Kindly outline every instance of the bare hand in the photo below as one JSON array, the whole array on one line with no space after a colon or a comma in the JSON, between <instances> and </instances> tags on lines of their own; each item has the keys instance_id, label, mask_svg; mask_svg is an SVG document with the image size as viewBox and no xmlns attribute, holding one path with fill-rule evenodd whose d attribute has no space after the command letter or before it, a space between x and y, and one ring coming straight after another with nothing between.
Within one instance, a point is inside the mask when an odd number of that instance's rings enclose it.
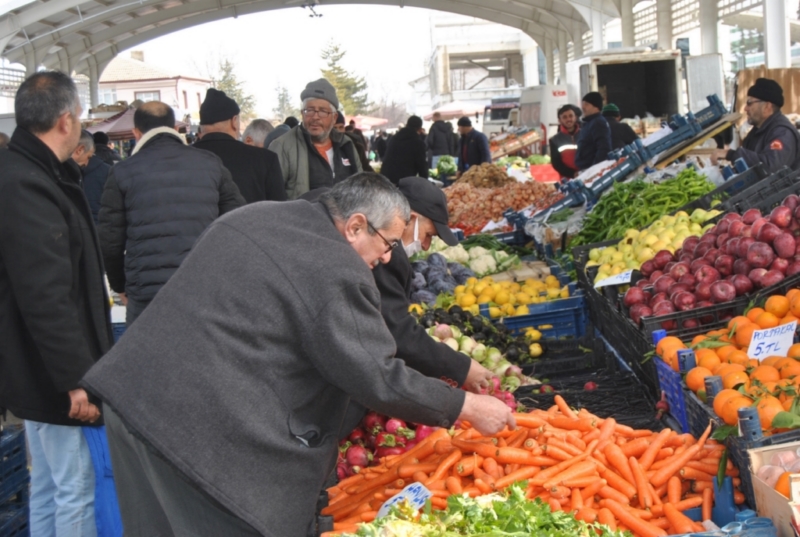
<instances>
[{"instance_id":1,"label":"bare hand","mask_svg":"<svg viewBox=\"0 0 800 537\"><path fill-rule=\"evenodd\" d=\"M727 149L715 149L712 153L710 157L711 164L715 166L719 164L719 159L724 159L727 153Z\"/></svg>"},{"instance_id":2,"label":"bare hand","mask_svg":"<svg viewBox=\"0 0 800 537\"><path fill-rule=\"evenodd\" d=\"M71 402L71 406L69 414L70 418L91 423L94 423L100 416L100 411L97 406L89 402L88 395L84 389L77 389L68 392Z\"/></svg>"},{"instance_id":3,"label":"bare hand","mask_svg":"<svg viewBox=\"0 0 800 537\"><path fill-rule=\"evenodd\" d=\"M493 373L475 360L471 360L471 362L468 374L464 383L464 387L469 391L476 393L480 393L481 388L486 388L491 384L491 380Z\"/></svg>"},{"instance_id":4,"label":"bare hand","mask_svg":"<svg viewBox=\"0 0 800 537\"><path fill-rule=\"evenodd\" d=\"M459 419L469 421L472 426L483 435L490 435L495 434L503 430L507 426L511 429L516 429L516 423L510 408L498 399L492 396L482 395L478 395L467 392L461 414L459 415Z\"/></svg>"},{"instance_id":5,"label":"bare hand","mask_svg":"<svg viewBox=\"0 0 800 537\"><path fill-rule=\"evenodd\" d=\"M126 294L123 292L124 293L119 293L118 295L123 305L123 306L127 306L127 302L128 302Z\"/></svg>"}]
</instances>

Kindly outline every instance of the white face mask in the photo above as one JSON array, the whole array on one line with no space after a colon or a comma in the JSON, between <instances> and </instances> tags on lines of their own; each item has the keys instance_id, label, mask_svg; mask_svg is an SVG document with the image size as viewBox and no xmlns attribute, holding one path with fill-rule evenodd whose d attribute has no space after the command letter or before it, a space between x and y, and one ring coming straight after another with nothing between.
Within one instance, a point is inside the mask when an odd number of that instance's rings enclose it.
<instances>
[{"instance_id":1,"label":"white face mask","mask_svg":"<svg viewBox=\"0 0 800 537\"><path fill-rule=\"evenodd\" d=\"M419 238L419 218L415 216L414 239L410 244L406 245L404 244L403 246L406 253L409 258L422 250L422 244Z\"/></svg>"}]
</instances>

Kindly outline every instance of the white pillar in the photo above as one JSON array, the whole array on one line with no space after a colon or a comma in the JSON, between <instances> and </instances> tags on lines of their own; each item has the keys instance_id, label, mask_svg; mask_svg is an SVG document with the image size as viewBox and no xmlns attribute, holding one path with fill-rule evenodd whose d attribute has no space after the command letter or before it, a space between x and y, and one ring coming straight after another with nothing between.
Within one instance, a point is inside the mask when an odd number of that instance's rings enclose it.
<instances>
[{"instance_id":1,"label":"white pillar","mask_svg":"<svg viewBox=\"0 0 800 537\"><path fill-rule=\"evenodd\" d=\"M547 84L555 84L554 75L555 68L554 53L554 42L550 39L546 39L545 44L544 53L546 61L546 74Z\"/></svg>"},{"instance_id":2,"label":"white pillar","mask_svg":"<svg viewBox=\"0 0 800 537\"><path fill-rule=\"evenodd\" d=\"M789 21L786 15L786 4L784 0L771 0L763 2L764 18L764 38L766 62L767 68L787 68L791 67Z\"/></svg>"},{"instance_id":3,"label":"white pillar","mask_svg":"<svg viewBox=\"0 0 800 537\"><path fill-rule=\"evenodd\" d=\"M701 54L711 54L719 52L718 39L718 0L704 0L699 3L699 17L701 44Z\"/></svg>"},{"instance_id":4,"label":"white pillar","mask_svg":"<svg viewBox=\"0 0 800 537\"><path fill-rule=\"evenodd\" d=\"M603 16L602 12L596 10L592 10L591 20L592 40L592 50L601 50L605 49Z\"/></svg>"},{"instance_id":5,"label":"white pillar","mask_svg":"<svg viewBox=\"0 0 800 537\"><path fill-rule=\"evenodd\" d=\"M672 43L672 11L671 0L657 0L656 8L657 12L658 48L665 50L671 50L674 46Z\"/></svg>"},{"instance_id":6,"label":"white pillar","mask_svg":"<svg viewBox=\"0 0 800 537\"><path fill-rule=\"evenodd\" d=\"M90 104L91 108L96 108L99 103L99 75L97 65L93 56L88 58L89 70L89 82Z\"/></svg>"},{"instance_id":7,"label":"white pillar","mask_svg":"<svg viewBox=\"0 0 800 537\"><path fill-rule=\"evenodd\" d=\"M631 47L635 46L634 18L632 8L633 10L633 0L620 0L621 23L622 39L622 47Z\"/></svg>"},{"instance_id":8,"label":"white pillar","mask_svg":"<svg viewBox=\"0 0 800 537\"><path fill-rule=\"evenodd\" d=\"M35 50L31 47L25 47L24 63L26 71L26 78L36 73L38 65L36 58Z\"/></svg>"},{"instance_id":9,"label":"white pillar","mask_svg":"<svg viewBox=\"0 0 800 537\"><path fill-rule=\"evenodd\" d=\"M563 31L559 31L558 36L559 71L559 75L560 83L564 84L566 80L566 66L568 53L567 46L567 34Z\"/></svg>"},{"instance_id":10,"label":"white pillar","mask_svg":"<svg viewBox=\"0 0 800 537\"><path fill-rule=\"evenodd\" d=\"M577 34L573 36L573 56L576 60L584 55L584 45L582 36L580 31L575 33Z\"/></svg>"}]
</instances>

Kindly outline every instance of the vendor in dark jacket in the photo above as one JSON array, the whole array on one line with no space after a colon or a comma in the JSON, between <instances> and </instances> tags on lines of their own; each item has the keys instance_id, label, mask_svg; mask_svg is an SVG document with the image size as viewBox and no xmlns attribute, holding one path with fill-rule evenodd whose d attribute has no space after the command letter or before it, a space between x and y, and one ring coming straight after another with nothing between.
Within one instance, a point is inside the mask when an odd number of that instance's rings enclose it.
<instances>
[{"instance_id":1,"label":"vendor in dark jacket","mask_svg":"<svg viewBox=\"0 0 800 537\"><path fill-rule=\"evenodd\" d=\"M425 143L419 138L419 131L422 127L422 119L417 116L410 116L404 128L397 132L388 143L386 152L381 169L381 173L396 185L404 177L416 176L427 178L429 171L427 163Z\"/></svg>"},{"instance_id":2,"label":"vendor in dark jacket","mask_svg":"<svg viewBox=\"0 0 800 537\"><path fill-rule=\"evenodd\" d=\"M81 168L82 174L82 186L91 211L94 223L98 225L98 215L100 207L100 202L103 190L111 167L94 154L96 148L92 134L84 130L81 134L78 147L73 151L72 160Z\"/></svg>"},{"instance_id":3,"label":"vendor in dark jacket","mask_svg":"<svg viewBox=\"0 0 800 537\"><path fill-rule=\"evenodd\" d=\"M200 108L201 139L194 144L195 148L203 149L215 154L221 159L225 168L229 170L247 204L262 201L283 201L287 199L283 181L283 177L277 155L269 150L259 147L247 145L239 140L240 124L240 109L237 103L223 92L213 88L209 88L205 99Z\"/></svg>"},{"instance_id":4,"label":"vendor in dark jacket","mask_svg":"<svg viewBox=\"0 0 800 537\"><path fill-rule=\"evenodd\" d=\"M390 259L411 215L407 200L388 180L374 173L359 173L338 183L317 202L256 203L222 217L205 232L180 269L123 338L84 378L85 385L102 397L125 535L245 536L304 537L312 530L318 494L334 467L345 414L351 401L401 419L448 428L458 419L467 420L483 435L516 425L509 408L494 397L468 393L414 371L395 358L395 342L380 313L381 300L370 269Z\"/></svg>"},{"instance_id":5,"label":"vendor in dark jacket","mask_svg":"<svg viewBox=\"0 0 800 537\"><path fill-rule=\"evenodd\" d=\"M607 121L602 115L603 100L601 94L597 92L590 92L583 97L581 105L584 117L582 127L577 142L578 147L575 158L575 163L578 169L582 171L608 159L608 155L611 150L611 132Z\"/></svg>"},{"instance_id":6,"label":"vendor in dark jacket","mask_svg":"<svg viewBox=\"0 0 800 537\"><path fill-rule=\"evenodd\" d=\"M98 230L109 283L114 291L123 295L126 305L126 320L129 326L136 319L178 268L204 230L219 216L242 206L245 202L230 174L215 154L186 145L184 138L174 129L175 121L173 109L157 100L141 105L134 114L134 135L137 141L131 157L113 166L102 196Z\"/></svg>"},{"instance_id":7,"label":"vendor in dark jacket","mask_svg":"<svg viewBox=\"0 0 800 537\"><path fill-rule=\"evenodd\" d=\"M389 262L375 267L373 273L381 298L381 314L397 345L396 355L404 360L408 366L428 376L466 387L476 392L491 379L492 373L467 355L454 351L445 344L434 341L411 315L409 309L413 271L408 257L430 248L432 238L438 235L449 246L457 245L458 241L448 226L447 202L444 193L427 179L408 177L399 181L399 189L405 196L411 208L411 218L406 226L399 244L393 251Z\"/></svg>"},{"instance_id":8,"label":"vendor in dark jacket","mask_svg":"<svg viewBox=\"0 0 800 537\"><path fill-rule=\"evenodd\" d=\"M77 165L69 160L81 136L81 107L77 88L69 76L58 72L37 72L21 84L14 99L16 127L7 150L0 151L0 335L0 407L25 420L31 467L30 510L30 534L35 536L63 534L78 536L96 535L94 500L95 476L88 446L81 425L100 424L99 400L95 406L78 383L86 373L113 345L108 297L105 290L102 259L92 218L80 185L81 174Z\"/></svg>"},{"instance_id":9,"label":"vendor in dark jacket","mask_svg":"<svg viewBox=\"0 0 800 537\"><path fill-rule=\"evenodd\" d=\"M468 117L464 116L459 119L457 123L460 136L458 171L459 176L473 166L492 162L491 154L487 137L482 133L473 128L471 121Z\"/></svg>"},{"instance_id":10,"label":"vendor in dark jacket","mask_svg":"<svg viewBox=\"0 0 800 537\"><path fill-rule=\"evenodd\" d=\"M718 164L718 159L723 158L732 162L742 157L750 168L761 162L768 173L773 173L785 165L796 171L800 166L800 133L781 111L784 101L783 91L780 85L772 79L759 78L748 91L745 109L749 123L753 126L737 150L722 149L715 152L711 159L713 164Z\"/></svg>"},{"instance_id":11,"label":"vendor in dark jacket","mask_svg":"<svg viewBox=\"0 0 800 537\"><path fill-rule=\"evenodd\" d=\"M577 149L577 140L580 130L578 119L581 113L580 109L573 105L568 104L561 107L558 111L559 126L558 133L549 140L551 163L555 170L559 172L561 178L571 179L574 178L578 171L575 161L575 156Z\"/></svg>"},{"instance_id":12,"label":"vendor in dark jacket","mask_svg":"<svg viewBox=\"0 0 800 537\"><path fill-rule=\"evenodd\" d=\"M631 127L626 123L620 121L621 116L619 108L614 103L610 103L602 108L602 114L607 120L611 132L612 146L612 150L619 149L631 144L639 138Z\"/></svg>"},{"instance_id":13,"label":"vendor in dark jacket","mask_svg":"<svg viewBox=\"0 0 800 537\"><path fill-rule=\"evenodd\" d=\"M99 131L92 134L95 145L95 155L109 166L113 166L117 162L121 161L122 159L118 152L109 147L110 140L108 135L105 132Z\"/></svg>"}]
</instances>

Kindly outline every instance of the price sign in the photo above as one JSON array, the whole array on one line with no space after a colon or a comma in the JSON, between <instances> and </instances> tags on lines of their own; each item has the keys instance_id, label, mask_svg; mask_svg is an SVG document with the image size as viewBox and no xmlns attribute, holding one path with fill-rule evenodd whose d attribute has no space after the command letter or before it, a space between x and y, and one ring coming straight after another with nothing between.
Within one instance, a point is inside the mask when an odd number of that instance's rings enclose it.
<instances>
[{"instance_id":1,"label":"price sign","mask_svg":"<svg viewBox=\"0 0 800 537\"><path fill-rule=\"evenodd\" d=\"M747 353L751 358L762 360L770 356L786 356L790 347L792 346L797 325L797 320L790 323L767 329L754 331L752 337Z\"/></svg>"},{"instance_id":2,"label":"price sign","mask_svg":"<svg viewBox=\"0 0 800 537\"><path fill-rule=\"evenodd\" d=\"M376 518L380 518L389 514L391 507L405 500L416 509L421 509L429 498L433 495L422 483L416 482L407 486L400 492L385 502L381 507L377 514Z\"/></svg>"},{"instance_id":3,"label":"price sign","mask_svg":"<svg viewBox=\"0 0 800 537\"><path fill-rule=\"evenodd\" d=\"M611 285L619 285L626 284L630 283L632 275L633 270L631 269L620 273L614 276L601 280L595 284L595 288L598 288Z\"/></svg>"}]
</instances>

